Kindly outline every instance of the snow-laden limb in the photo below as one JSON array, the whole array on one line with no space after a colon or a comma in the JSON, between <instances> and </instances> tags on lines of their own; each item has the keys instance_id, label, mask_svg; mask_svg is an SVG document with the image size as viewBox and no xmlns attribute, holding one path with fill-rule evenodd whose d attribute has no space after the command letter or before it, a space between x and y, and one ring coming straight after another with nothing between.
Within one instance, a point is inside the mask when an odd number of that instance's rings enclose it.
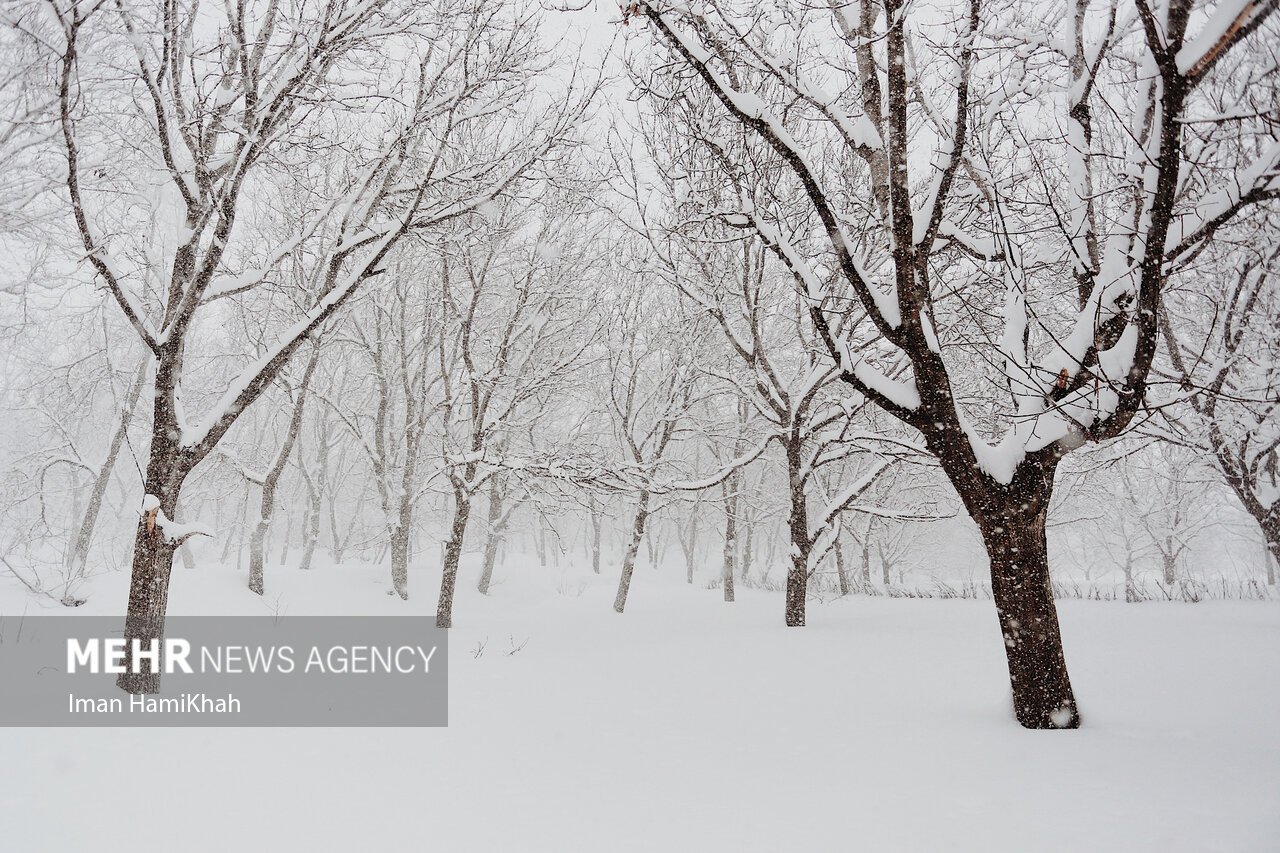
<instances>
[{"instance_id":1,"label":"snow-laden limb","mask_svg":"<svg viewBox=\"0 0 1280 853\"><path fill-rule=\"evenodd\" d=\"M255 396L254 387L261 384L276 363L297 347L301 340L329 317L370 274L373 260L351 271L301 319L283 333L265 353L252 363L232 382L219 400L196 427L182 426L180 443L183 447L193 450L203 447L216 430L218 438ZM400 235L405 225L402 219L396 226L388 226L381 238L374 245L370 256L375 259L380 258Z\"/></svg>"},{"instance_id":2,"label":"snow-laden limb","mask_svg":"<svg viewBox=\"0 0 1280 853\"><path fill-rule=\"evenodd\" d=\"M266 260L256 267L248 269L234 276L213 280L201 300L206 303L216 299L246 291L263 282L273 269L291 255L306 241L316 234L338 205L343 196L334 196L310 222L290 238L280 243ZM166 328L165 337L170 329Z\"/></svg>"},{"instance_id":3,"label":"snow-laden limb","mask_svg":"<svg viewBox=\"0 0 1280 853\"><path fill-rule=\"evenodd\" d=\"M911 212L912 245L916 247L932 245L943 218L945 209L955 176L964 156L969 126L969 103L971 79L971 65L979 24L980 2L971 0L967 33L961 38L958 65L959 80L955 90L956 102L955 118L949 130L941 119L933 119L942 137L933 167L934 171L923 203L920 208ZM922 101L928 103L929 97L923 88L917 90ZM932 107L927 107L930 114L936 115Z\"/></svg>"},{"instance_id":4,"label":"snow-laden limb","mask_svg":"<svg viewBox=\"0 0 1280 853\"><path fill-rule=\"evenodd\" d=\"M1112 3L1105 33L1091 48L1085 42L1085 27L1090 0L1075 0L1070 37L1066 40L1069 80L1066 96L1067 114L1067 130L1064 154L1067 162L1068 202L1067 237L1071 248L1073 272L1079 281L1087 282L1099 263L1092 173L1090 159L1093 143L1093 122L1090 105L1090 98L1104 49L1111 39L1116 25L1116 4Z\"/></svg>"},{"instance_id":5,"label":"snow-laden limb","mask_svg":"<svg viewBox=\"0 0 1280 853\"><path fill-rule=\"evenodd\" d=\"M865 357L855 356L845 340L838 341L840 348L840 367L843 372L856 378L858 383L882 397L901 409L909 412L917 410L921 404L921 399L914 375L905 380L893 379L866 361Z\"/></svg>"},{"instance_id":6,"label":"snow-laden limb","mask_svg":"<svg viewBox=\"0 0 1280 853\"><path fill-rule=\"evenodd\" d=\"M1233 40L1256 25L1275 8L1275 0L1220 0L1210 18L1197 36L1185 42L1176 55L1175 60L1178 71L1182 75L1193 78L1202 74Z\"/></svg>"},{"instance_id":7,"label":"snow-laden limb","mask_svg":"<svg viewBox=\"0 0 1280 853\"><path fill-rule=\"evenodd\" d=\"M925 241L932 223L944 185L949 179L955 154L953 140L943 138L936 155L937 159L932 168L933 172L929 186L921 205L912 211L913 227L912 244L919 245Z\"/></svg>"},{"instance_id":8,"label":"snow-laden limb","mask_svg":"<svg viewBox=\"0 0 1280 853\"><path fill-rule=\"evenodd\" d=\"M931 249L936 250L945 246L948 241L953 241L969 254L981 260L996 261L1003 257L996 243L992 238L975 235L949 219L944 218L939 223Z\"/></svg>"},{"instance_id":9,"label":"snow-laden limb","mask_svg":"<svg viewBox=\"0 0 1280 853\"><path fill-rule=\"evenodd\" d=\"M920 406L920 396L913 377L905 381L893 379L866 361L865 357L853 354L849 341L842 337L831 337L827 344L836 349L841 370L853 377L869 392L875 394L901 409L912 411ZM820 312L828 293L826 285L821 281L808 262L782 234L777 227L763 219L753 210L743 216L748 218L766 246L781 259L802 285L805 296L814 312ZM896 301L890 304L884 294L872 288L871 292L885 300L885 309L891 309L895 320L899 316Z\"/></svg>"},{"instance_id":10,"label":"snow-laden limb","mask_svg":"<svg viewBox=\"0 0 1280 853\"><path fill-rule=\"evenodd\" d=\"M159 497L148 493L144 498L140 514L144 520L149 532L156 532L163 540L172 545L179 545L195 535L204 535L212 538L216 535L211 527L200 522L182 523L169 519L161 508Z\"/></svg>"},{"instance_id":11,"label":"snow-laden limb","mask_svg":"<svg viewBox=\"0 0 1280 853\"><path fill-rule=\"evenodd\" d=\"M763 65L765 70L802 99L817 109L834 125L848 146L865 158L883 149L884 144L878 129L865 114L850 116L839 104L837 99L803 76L793 67L778 62L765 52L757 49L746 36L725 18L725 25L731 29L737 43L745 47L757 61ZM704 18L685 12L689 17Z\"/></svg>"},{"instance_id":12,"label":"snow-laden limb","mask_svg":"<svg viewBox=\"0 0 1280 853\"><path fill-rule=\"evenodd\" d=\"M749 465L763 455L771 442L777 440L778 435L775 431L764 437L753 446L738 456L726 461L715 472L693 479L681 479L657 480L648 471L642 488L655 495L677 492L700 492L717 486L724 482L737 471Z\"/></svg>"},{"instance_id":13,"label":"snow-laden limb","mask_svg":"<svg viewBox=\"0 0 1280 853\"><path fill-rule=\"evenodd\" d=\"M1006 271L1007 280L1003 330L998 346L1003 359L1003 369L1008 389L1015 405L1015 411L1020 416L1034 414L1043 408L1044 389L1033 374L1027 349L1028 333L1028 323L1025 288L1020 278L1011 268Z\"/></svg>"},{"instance_id":14,"label":"snow-laden limb","mask_svg":"<svg viewBox=\"0 0 1280 853\"><path fill-rule=\"evenodd\" d=\"M878 460L868 471L851 483L827 499L827 511L815 529L811 529L811 535L816 535L833 524L841 512L845 511L893 465L897 460L890 458Z\"/></svg>"},{"instance_id":15,"label":"snow-laden limb","mask_svg":"<svg viewBox=\"0 0 1280 853\"><path fill-rule=\"evenodd\" d=\"M643 10L662 34L684 57L711 88L714 94L737 119L758 133L786 163L800 181L816 210L843 268L875 324L886 334L893 335L902 327L896 285L890 284L886 294L872 285L857 261L853 243L836 213L832 208L818 178L819 173L804 150L763 100L753 93L740 92L722 75L711 67L712 54L684 32L670 13L656 10L646 3Z\"/></svg>"},{"instance_id":16,"label":"snow-laden limb","mask_svg":"<svg viewBox=\"0 0 1280 853\"><path fill-rule=\"evenodd\" d=\"M1175 263L1199 247L1202 242L1210 236L1220 223L1229 218L1252 200L1260 200L1280 191L1280 138L1271 143L1256 159L1241 171L1233 173L1226 182L1197 204L1194 211L1176 218L1171 224L1168 243L1174 245L1167 259Z\"/></svg>"},{"instance_id":17,"label":"snow-laden limb","mask_svg":"<svg viewBox=\"0 0 1280 853\"><path fill-rule=\"evenodd\" d=\"M125 277L119 272L109 251L104 248L87 245L88 251L86 256L105 281L109 290L121 308L126 317L146 346L155 353L160 345L160 337L148 322L145 310L125 285ZM82 234L87 243L92 240L86 223L82 229Z\"/></svg>"}]
</instances>

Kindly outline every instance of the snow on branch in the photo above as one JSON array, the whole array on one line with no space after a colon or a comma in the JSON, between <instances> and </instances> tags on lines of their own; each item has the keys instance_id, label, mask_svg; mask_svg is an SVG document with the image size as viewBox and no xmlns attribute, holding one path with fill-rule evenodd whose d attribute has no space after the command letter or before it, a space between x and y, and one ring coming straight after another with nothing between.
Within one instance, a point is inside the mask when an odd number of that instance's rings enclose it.
<instances>
[{"instance_id":1,"label":"snow on branch","mask_svg":"<svg viewBox=\"0 0 1280 853\"><path fill-rule=\"evenodd\" d=\"M759 96L738 90L711 66L712 54L684 32L668 12L659 11L649 4L643 4L641 9L666 40L707 84L713 93L739 122L754 131L770 145L800 181L828 235L844 273L866 308L872 321L886 338L897 339L901 324L896 286L890 285L890 293L881 293L872 285L856 260L853 244L818 178L818 172L800 145ZM667 3L668 8L682 5Z\"/></svg>"},{"instance_id":2,"label":"snow on branch","mask_svg":"<svg viewBox=\"0 0 1280 853\"><path fill-rule=\"evenodd\" d=\"M214 537L214 531L209 526L202 523L182 523L169 519L161 508L159 497L149 494L144 497L141 513L148 533L160 536L167 543L175 546L180 545L193 536L200 535Z\"/></svg>"},{"instance_id":3,"label":"snow on branch","mask_svg":"<svg viewBox=\"0 0 1280 853\"><path fill-rule=\"evenodd\" d=\"M1194 79L1202 76L1215 61L1236 41L1246 35L1259 25L1276 7L1276 0L1221 0L1217 5L1211 17L1197 36L1184 44L1174 58L1179 74Z\"/></svg>"}]
</instances>

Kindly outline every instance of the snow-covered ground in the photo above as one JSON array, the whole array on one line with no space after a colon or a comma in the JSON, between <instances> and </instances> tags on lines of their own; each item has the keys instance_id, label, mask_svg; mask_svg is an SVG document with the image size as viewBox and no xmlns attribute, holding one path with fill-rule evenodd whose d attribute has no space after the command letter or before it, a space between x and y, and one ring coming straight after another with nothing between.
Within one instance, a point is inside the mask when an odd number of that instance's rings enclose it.
<instances>
[{"instance_id":1,"label":"snow-covered ground","mask_svg":"<svg viewBox=\"0 0 1280 853\"><path fill-rule=\"evenodd\" d=\"M292 851L437 849L451 851L1020 851L1276 851L1280 843L1280 606L1274 603L1127 604L1071 601L1060 604L1068 660L1086 726L1078 732L1029 732L1017 727L1007 707L1007 678L991 601L852 598L810 605L808 628L782 627L780 594L741 589L737 604L722 603L719 591L687 586L668 573L638 569L626 615L612 613L613 578L509 564L487 600L470 587L475 571L464 574L451 635L451 726L446 729L40 729L5 733L0 790L0 848L12 851ZM410 603L386 596L385 569L269 570L265 600L248 594L243 576L225 569L176 570L171 613L433 613L438 575L426 569L412 573ZM93 580L84 612L110 613L123 606L127 578L116 573ZM0 613L39 607L12 582L0 580Z\"/></svg>"}]
</instances>

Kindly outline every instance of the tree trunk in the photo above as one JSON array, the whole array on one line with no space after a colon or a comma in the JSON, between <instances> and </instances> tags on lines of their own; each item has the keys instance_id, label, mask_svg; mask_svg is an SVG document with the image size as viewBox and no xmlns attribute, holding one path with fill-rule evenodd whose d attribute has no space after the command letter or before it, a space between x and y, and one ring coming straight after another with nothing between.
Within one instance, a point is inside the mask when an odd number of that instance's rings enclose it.
<instances>
[{"instance_id":1,"label":"tree trunk","mask_svg":"<svg viewBox=\"0 0 1280 853\"><path fill-rule=\"evenodd\" d=\"M688 541L681 543L686 561L686 584L692 585L694 580L698 534L696 511L696 503L689 522Z\"/></svg>"},{"instance_id":2,"label":"tree trunk","mask_svg":"<svg viewBox=\"0 0 1280 853\"><path fill-rule=\"evenodd\" d=\"M234 537L235 569L238 573L242 569L244 558L245 532L249 525L249 507L251 502L248 489L246 489L245 498L242 505L239 523L236 526L236 532Z\"/></svg>"},{"instance_id":3,"label":"tree trunk","mask_svg":"<svg viewBox=\"0 0 1280 853\"><path fill-rule=\"evenodd\" d=\"M785 624L789 627L801 627L805 626L808 573L808 551L792 554L791 563L788 569L786 583L785 614Z\"/></svg>"},{"instance_id":4,"label":"tree trunk","mask_svg":"<svg viewBox=\"0 0 1280 853\"><path fill-rule=\"evenodd\" d=\"M270 523L270 504L274 499L274 489L268 490L263 488L261 514L251 536L250 545L249 572L248 586L250 591L260 595L264 595L264 565L265 535Z\"/></svg>"},{"instance_id":5,"label":"tree trunk","mask_svg":"<svg viewBox=\"0 0 1280 853\"><path fill-rule=\"evenodd\" d=\"M470 495L456 494L455 511L450 536L445 545L441 586L438 602L436 624L438 628L450 628L452 607L459 565L470 508Z\"/></svg>"},{"instance_id":6,"label":"tree trunk","mask_svg":"<svg viewBox=\"0 0 1280 853\"><path fill-rule=\"evenodd\" d=\"M807 587L809 576L809 559L812 548L808 528L807 503L801 472L803 468L802 449L798 440L794 440L787 447L788 468L790 487L790 509L788 519L790 538L790 565L787 571L785 601L785 624L790 627L801 627L805 625Z\"/></svg>"},{"instance_id":7,"label":"tree trunk","mask_svg":"<svg viewBox=\"0 0 1280 853\"><path fill-rule=\"evenodd\" d=\"M259 518L252 535L250 546L249 587L252 592L262 595L264 591L264 568L266 545L266 537L274 510L276 490L300 431L304 412L308 385L318 361L320 351L318 346L313 348L311 356L297 389L295 399L284 439L270 467L263 477ZM286 551L288 537L286 531Z\"/></svg>"},{"instance_id":8,"label":"tree trunk","mask_svg":"<svg viewBox=\"0 0 1280 853\"><path fill-rule=\"evenodd\" d=\"M120 450L124 443L146 376L148 361L144 360L141 364L126 396L119 423L113 436L105 459L94 480L77 535L67 563L69 580L79 577L83 573L97 520Z\"/></svg>"},{"instance_id":9,"label":"tree trunk","mask_svg":"<svg viewBox=\"0 0 1280 853\"><path fill-rule=\"evenodd\" d=\"M754 525L748 522L745 526L745 533L743 537L741 578L745 586L747 584L752 564L753 550L753 537Z\"/></svg>"},{"instance_id":10,"label":"tree trunk","mask_svg":"<svg viewBox=\"0 0 1280 853\"><path fill-rule=\"evenodd\" d=\"M1134 603L1138 601L1138 596L1134 581L1132 570L1132 551L1126 551L1123 573L1125 586L1125 595L1126 603Z\"/></svg>"},{"instance_id":11,"label":"tree trunk","mask_svg":"<svg viewBox=\"0 0 1280 853\"><path fill-rule=\"evenodd\" d=\"M1045 526L1048 502L1047 494L1040 500L1018 499L1016 495L977 519L989 555L993 593L1006 652L1016 717L1025 728L1078 728L1080 719L1067 672L1049 572Z\"/></svg>"},{"instance_id":12,"label":"tree trunk","mask_svg":"<svg viewBox=\"0 0 1280 853\"><path fill-rule=\"evenodd\" d=\"M131 642L136 638L143 647L149 647L152 640L162 641L164 635L167 601L175 547L156 531L147 532L145 518L140 521L136 535L128 607L124 635L126 646L125 660L126 672L118 676L117 683L120 688L132 694L152 694L160 692L160 673L152 670L152 662L147 660L141 668L148 671L131 674Z\"/></svg>"},{"instance_id":13,"label":"tree trunk","mask_svg":"<svg viewBox=\"0 0 1280 853\"><path fill-rule=\"evenodd\" d=\"M483 568L477 587L479 593L487 595L491 583L498 550L501 541L502 533L500 526L500 522L502 515L502 495L498 477L494 476L491 482L489 491L487 527L488 534L485 547Z\"/></svg>"},{"instance_id":14,"label":"tree trunk","mask_svg":"<svg viewBox=\"0 0 1280 853\"><path fill-rule=\"evenodd\" d=\"M874 517L869 515L866 529L863 534L860 548L862 581L865 587L871 587L871 561L870 556L871 538L874 525Z\"/></svg>"},{"instance_id":15,"label":"tree trunk","mask_svg":"<svg viewBox=\"0 0 1280 853\"><path fill-rule=\"evenodd\" d=\"M617 593L614 605L614 610L619 613L624 612L630 584L639 550L645 533L645 526L648 516L648 507L650 496L647 491L641 491L634 521L632 535L624 556L623 564Z\"/></svg>"},{"instance_id":16,"label":"tree trunk","mask_svg":"<svg viewBox=\"0 0 1280 853\"><path fill-rule=\"evenodd\" d=\"M283 541L278 561L280 565L286 565L291 547L291 542L294 519L294 514L291 507L285 518L285 528L283 532Z\"/></svg>"},{"instance_id":17,"label":"tree trunk","mask_svg":"<svg viewBox=\"0 0 1280 853\"><path fill-rule=\"evenodd\" d=\"M491 585L498 552L501 541L501 535L491 533L486 542L482 572L477 585L478 592L487 595Z\"/></svg>"},{"instance_id":18,"label":"tree trunk","mask_svg":"<svg viewBox=\"0 0 1280 853\"><path fill-rule=\"evenodd\" d=\"M841 597L846 596L850 593L850 586L846 570L844 551L838 538L834 546L836 563L840 592Z\"/></svg>"},{"instance_id":19,"label":"tree trunk","mask_svg":"<svg viewBox=\"0 0 1280 853\"><path fill-rule=\"evenodd\" d=\"M1172 586L1176 581L1176 558L1169 552L1161 552L1163 572L1163 580L1166 586Z\"/></svg>"},{"instance_id":20,"label":"tree trunk","mask_svg":"<svg viewBox=\"0 0 1280 853\"><path fill-rule=\"evenodd\" d=\"M723 557L721 574L724 602L735 602L734 569L734 561L737 545L737 530L738 478L732 475L723 486L723 494L726 518L725 525Z\"/></svg>"},{"instance_id":21,"label":"tree trunk","mask_svg":"<svg viewBox=\"0 0 1280 853\"><path fill-rule=\"evenodd\" d=\"M1269 518L1263 521L1262 528L1266 544L1267 566L1267 585L1276 585L1276 569L1280 562L1280 510L1271 513Z\"/></svg>"},{"instance_id":22,"label":"tree trunk","mask_svg":"<svg viewBox=\"0 0 1280 853\"><path fill-rule=\"evenodd\" d=\"M321 522L321 496L312 484L310 478L307 478L308 493L306 505L306 515L303 534L304 540L303 554L299 568L304 571L309 570L319 541Z\"/></svg>"},{"instance_id":23,"label":"tree trunk","mask_svg":"<svg viewBox=\"0 0 1280 853\"><path fill-rule=\"evenodd\" d=\"M601 535L602 521L601 516L593 497L590 504L591 524L592 528L591 551L592 566L593 572L597 575L601 573Z\"/></svg>"},{"instance_id":24,"label":"tree trunk","mask_svg":"<svg viewBox=\"0 0 1280 853\"><path fill-rule=\"evenodd\" d=\"M397 517L397 527L391 532L390 541L391 563L391 576L394 593L403 600L409 599L407 570L411 552L411 543L413 524L413 509L411 501L402 495Z\"/></svg>"},{"instance_id":25,"label":"tree trunk","mask_svg":"<svg viewBox=\"0 0 1280 853\"><path fill-rule=\"evenodd\" d=\"M137 674L132 672L132 641L136 639L145 648L163 641L169 589L174 557L179 543L171 542L154 522L154 515L146 513L139 520L136 531L128 603L123 637L126 647L124 659L125 672L117 677L117 686L132 694L153 694L159 692L160 672L154 667L158 662L148 659ZM153 432L151 453L144 481L145 494L159 499L159 510L167 518L174 519L181 485L189 470L180 464L176 429L166 429L162 421Z\"/></svg>"}]
</instances>

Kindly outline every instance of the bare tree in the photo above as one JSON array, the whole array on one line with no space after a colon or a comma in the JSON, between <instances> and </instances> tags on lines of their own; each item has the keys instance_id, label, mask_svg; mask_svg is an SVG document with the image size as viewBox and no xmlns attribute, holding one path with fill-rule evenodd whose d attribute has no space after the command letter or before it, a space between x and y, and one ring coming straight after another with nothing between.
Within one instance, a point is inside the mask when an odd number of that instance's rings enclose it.
<instances>
[{"instance_id":1,"label":"bare tree","mask_svg":"<svg viewBox=\"0 0 1280 853\"><path fill-rule=\"evenodd\" d=\"M668 49L673 70L692 71L744 132L763 141L791 177L794 191L720 212L726 222L752 228L804 283L813 325L848 385L920 433L983 533L1019 723L1030 728L1075 728L1080 720L1067 672L1049 577L1045 524L1057 464L1073 447L1122 434L1141 407L1157 343L1162 290L1175 257L1206 242L1220 225L1270 189L1280 142L1263 143L1261 155L1214 185L1178 183L1198 149L1184 145L1185 116L1230 50L1264 24L1275 4L1222 3L1190 34L1193 4L1184 0L1097 9L1077 0L1066 44L1031 43L1016 34L1046 29L1035 4L971 4L924 39L912 7L900 0L818 9L768 8L746 19L713 2L702 11L656 0L631 5ZM1010 56L1033 56L1057 73L1015 82L1002 66ZM909 147L931 139L936 154L926 172L913 182ZM849 304L865 312L866 322L842 326ZM1205 203L1216 189L1230 195L1222 206ZM734 180L750 179L749 167L734 163ZM965 377L979 377L973 391L961 390ZM804 216L796 217L792 199L803 200ZM821 44L825 53L793 46Z\"/></svg>"},{"instance_id":2,"label":"bare tree","mask_svg":"<svg viewBox=\"0 0 1280 853\"><path fill-rule=\"evenodd\" d=\"M1182 411L1172 407L1160 410L1173 431L1162 431L1167 439L1194 447L1208 455L1247 513L1256 521L1270 556L1267 568L1268 584L1274 584L1280 557L1280 298L1272 279L1280 253L1267 247L1266 254L1239 263L1234 275L1225 277L1226 287L1207 286L1194 292L1175 294L1178 304L1161 318L1173 378L1187 393L1187 404Z\"/></svg>"},{"instance_id":3,"label":"bare tree","mask_svg":"<svg viewBox=\"0 0 1280 853\"><path fill-rule=\"evenodd\" d=\"M441 380L440 421L440 461L452 501L453 513L444 547L441 586L437 609L437 627L450 627L458 571L473 504L495 478L526 476L556 465L551 458L534 459L521 453L517 442L549 420L550 409L583 362L591 342L580 295L585 240L573 245L572 230L585 224L584 219L553 208L540 211L518 198L501 207L490 205L491 227L444 250L441 293L445 331L439 338L437 368ZM504 497L505 485L489 490L490 510ZM532 455L536 437L523 450ZM493 518L494 526L502 522L501 510Z\"/></svg>"},{"instance_id":4,"label":"bare tree","mask_svg":"<svg viewBox=\"0 0 1280 853\"><path fill-rule=\"evenodd\" d=\"M307 336L328 320L365 282L379 275L383 261L403 236L458 219L505 190L562 137L582 108L574 95L531 123L521 120L532 79L542 64L530 19L507 7L468 1L399 6L380 0L323 3L315 10L264 2L213 8L50 1L62 35L58 92L67 195L87 260L155 360L153 427L145 478L144 518L138 523L125 639L147 641L162 636L173 554L188 529L173 522L182 484L249 406L272 383ZM300 299L274 301L282 316L276 342L235 376L197 422L188 421L183 401L198 395L199 381L187 376L201 321L213 303L245 306L270 296L272 272L300 252L316 270L316 290ZM286 241L261 245L261 234L234 228L244 211L268 203L282 166L296 181L324 135L345 140L327 153L350 172L340 192L318 202L307 223ZM129 190L132 175L110 165L97 141L105 134L134 141L143 185L159 173L168 183L160 195ZM139 211L177 225L152 243L131 241L131 219ZM475 163L458 144L477 122L484 122L494 141ZM129 692L156 692L158 674L124 674L118 683ZM112 57L132 56L131 67L115 68ZM85 171L81 162L92 153L99 165ZM378 76L386 83L383 92L369 88Z\"/></svg>"}]
</instances>

